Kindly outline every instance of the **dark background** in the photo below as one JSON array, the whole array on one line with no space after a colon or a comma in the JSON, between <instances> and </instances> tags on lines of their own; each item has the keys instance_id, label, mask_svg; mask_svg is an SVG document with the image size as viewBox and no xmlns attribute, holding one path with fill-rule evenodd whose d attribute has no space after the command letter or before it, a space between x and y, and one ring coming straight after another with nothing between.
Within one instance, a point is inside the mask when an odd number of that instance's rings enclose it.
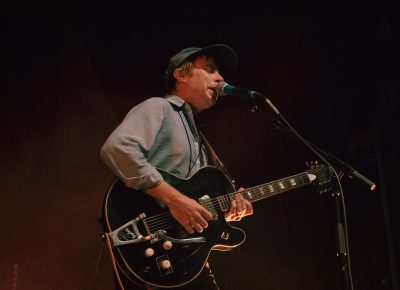
<instances>
[{"instance_id":1,"label":"dark background","mask_svg":"<svg viewBox=\"0 0 400 290\"><path fill-rule=\"evenodd\" d=\"M132 1L98 1L21 4L3 9L6 29L2 36L4 80L1 102L1 163L0 230L1 234L0 289L92 289L96 279L98 289L112 289L112 270L108 252L103 255L96 275L102 233L97 221L103 197L114 176L99 160L99 149L107 137L132 106L150 97L164 95L163 73L170 57L184 47L224 43L230 45L239 55L239 66L235 73L225 78L227 82L264 93L300 134L314 144L346 161L379 185L374 192L346 176L342 179L347 212L352 273L355 290L399 289L392 277L399 260L399 200L395 185L400 144L397 140L399 112L399 12L390 1L315 1L276 1L268 3L186 3L182 6L156 3L139 4ZM329 194L320 194L311 185L254 204L255 214L240 223L248 235L246 243L237 250L229 252L213 252L210 260L222 289L340 289L339 263L336 256L335 215L333 199ZM202 130L240 186L253 186L304 171L306 161L318 158L306 147L256 114L250 112L248 103L240 98L225 97L214 107L202 114Z\"/></svg>"}]
</instances>

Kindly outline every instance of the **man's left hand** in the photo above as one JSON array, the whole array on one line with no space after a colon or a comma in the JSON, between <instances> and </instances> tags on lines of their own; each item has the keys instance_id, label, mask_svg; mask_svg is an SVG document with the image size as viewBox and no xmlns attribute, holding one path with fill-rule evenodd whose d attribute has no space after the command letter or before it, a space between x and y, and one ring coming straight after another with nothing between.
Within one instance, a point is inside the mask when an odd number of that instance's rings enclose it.
<instances>
[{"instance_id":1,"label":"man's left hand","mask_svg":"<svg viewBox=\"0 0 400 290\"><path fill-rule=\"evenodd\" d=\"M229 211L225 213L225 218L227 222L235 221L239 221L245 216L252 215L253 213L253 208L250 202L244 198L240 192L244 190L244 188L240 188L239 191L234 197L231 202L231 207Z\"/></svg>"}]
</instances>

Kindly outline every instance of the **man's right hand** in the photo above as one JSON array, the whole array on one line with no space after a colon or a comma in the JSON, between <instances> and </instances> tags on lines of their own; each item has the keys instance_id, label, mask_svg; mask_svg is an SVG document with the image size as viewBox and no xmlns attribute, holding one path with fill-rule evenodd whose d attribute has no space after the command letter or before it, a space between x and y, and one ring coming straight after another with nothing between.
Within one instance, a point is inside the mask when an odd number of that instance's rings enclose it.
<instances>
[{"instance_id":1,"label":"man's right hand","mask_svg":"<svg viewBox=\"0 0 400 290\"><path fill-rule=\"evenodd\" d=\"M165 203L168 207L173 217L191 234L193 234L195 229L200 234L208 225L208 221L212 220L212 214L197 202L181 193L173 187L164 181L155 187L147 190L146 191L149 195Z\"/></svg>"}]
</instances>

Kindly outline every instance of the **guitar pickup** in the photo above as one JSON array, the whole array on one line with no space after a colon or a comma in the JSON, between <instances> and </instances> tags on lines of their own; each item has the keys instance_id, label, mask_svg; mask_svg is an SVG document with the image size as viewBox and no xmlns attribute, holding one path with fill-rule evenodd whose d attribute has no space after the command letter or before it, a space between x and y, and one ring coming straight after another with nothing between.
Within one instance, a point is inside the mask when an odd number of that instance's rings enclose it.
<instances>
[{"instance_id":1,"label":"guitar pickup","mask_svg":"<svg viewBox=\"0 0 400 290\"><path fill-rule=\"evenodd\" d=\"M218 220L218 214L215 208L211 199L208 195L204 195L198 199L199 203L205 208L212 214L212 220Z\"/></svg>"}]
</instances>

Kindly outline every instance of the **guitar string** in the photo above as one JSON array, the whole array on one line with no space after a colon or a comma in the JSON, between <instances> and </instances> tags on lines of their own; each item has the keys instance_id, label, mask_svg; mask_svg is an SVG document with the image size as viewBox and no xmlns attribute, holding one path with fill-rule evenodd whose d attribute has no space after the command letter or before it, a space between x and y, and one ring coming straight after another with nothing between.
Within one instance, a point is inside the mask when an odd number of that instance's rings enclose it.
<instances>
[{"instance_id":1,"label":"guitar string","mask_svg":"<svg viewBox=\"0 0 400 290\"><path fill-rule=\"evenodd\" d=\"M222 201L224 206L226 206L226 209L222 208L220 201L220 197L204 201L204 205L207 209L211 211L215 210L215 206L219 205L219 207L222 212L226 210L230 207L230 204L234 197L237 193L241 193L242 195L245 193L252 192L256 189L259 193L260 189L264 195L264 193L262 189L266 184L258 186L239 192L232 193L227 195L228 200L224 197ZM174 226L172 217L169 212L167 212L149 218L148 224L148 229L151 233L160 229L164 229L165 230ZM305 178L305 174L302 173L291 177L295 180L301 180L305 183L299 186L306 184L311 181L307 178ZM275 190L277 186L282 180L287 181L290 177L268 183ZM121 236L126 240L130 240L129 234L124 232L120 232ZM309 173L313 173L313 170L310 170ZM269 192L270 194L274 194L274 192ZM279 194L281 191L277 190ZM292 184L291 187L295 187ZM303 181L306 180L307 182ZM281 189L285 188L280 188Z\"/></svg>"},{"instance_id":2,"label":"guitar string","mask_svg":"<svg viewBox=\"0 0 400 290\"><path fill-rule=\"evenodd\" d=\"M229 199L230 200L223 199L222 202L229 206L229 204L233 199L234 195L238 193L244 194L245 193L250 192L254 192L254 190L260 191L259 190L259 188L261 188L266 185L263 185L251 188L250 188L244 191L238 192L232 193L228 195L226 195ZM212 211L215 210L215 206L219 205L220 208L223 212L224 210L221 206L220 201L217 200L221 197L219 197L205 201L205 206L208 210ZM167 212L153 217L157 217L158 219L163 218L160 216L168 216L168 221L172 220L169 212ZM286 178L270 183L269 184L276 188L278 183L284 180L290 179L290 177ZM298 179L300 178L303 182L304 180L305 174L301 173L292 177L293 178ZM148 223L149 227L153 227L157 226L157 223L152 222L149 217L149 219ZM313 173L313 170L310 170L309 173ZM305 179L309 182L309 178ZM271 192L269 193L273 193L275 192ZM283 188L278 188L281 189Z\"/></svg>"},{"instance_id":3,"label":"guitar string","mask_svg":"<svg viewBox=\"0 0 400 290\"><path fill-rule=\"evenodd\" d=\"M306 173L305 172L289 177L278 180L258 186L247 189L243 191L237 192L232 193L225 196L228 200L222 196L224 204L230 206L230 202L234 199L234 196L238 193L242 194L250 192L252 195L257 189L257 192L268 184L274 188L273 192L268 192L272 195L283 192L279 190L285 189L287 188L278 188L277 192L275 191L280 182L289 180L290 178L295 179L299 179L304 182L304 178L307 182L311 181L307 178L305 178ZM161 214L151 217L145 219L149 228L155 229L166 223L166 225L171 225L173 221L172 217L169 211ZM227 211L222 208L220 201L221 197L218 197L205 201L205 207L210 211L215 211L215 207L218 205L222 212ZM315 170L319 170L316 168L307 172L312 174ZM160 220L157 223L156 220ZM295 186L300 186L296 184ZM290 187L294 187L293 185ZM167 219L164 218L167 217Z\"/></svg>"},{"instance_id":4,"label":"guitar string","mask_svg":"<svg viewBox=\"0 0 400 290\"><path fill-rule=\"evenodd\" d=\"M160 214L157 214L157 215L145 218L145 220L150 221L157 220L166 215L170 214L170 212L168 211Z\"/></svg>"},{"instance_id":5,"label":"guitar string","mask_svg":"<svg viewBox=\"0 0 400 290\"><path fill-rule=\"evenodd\" d=\"M237 192L232 193L225 196L221 196L208 200L204 201L209 205L214 206L218 205L222 202L227 202L226 198L224 197L229 197L232 199L231 197L237 194L238 193L245 193L249 192L253 193L257 190L258 191L263 188L266 184L258 186L251 188L249 188L243 191ZM170 212L165 212L161 214L146 218L146 221L151 222L161 219L167 215L170 215ZM278 188L278 184L283 180L287 180L291 177L279 180L268 184L274 189L269 193L274 193L277 191L281 190L283 188ZM293 178L302 179L303 182L304 180L304 173L302 173L295 176L293 176ZM309 181L308 178L307 181Z\"/></svg>"},{"instance_id":6,"label":"guitar string","mask_svg":"<svg viewBox=\"0 0 400 290\"><path fill-rule=\"evenodd\" d=\"M153 225L149 226L149 229L153 229L159 227L163 227L172 225L172 220L166 219L164 221L155 225Z\"/></svg>"}]
</instances>

